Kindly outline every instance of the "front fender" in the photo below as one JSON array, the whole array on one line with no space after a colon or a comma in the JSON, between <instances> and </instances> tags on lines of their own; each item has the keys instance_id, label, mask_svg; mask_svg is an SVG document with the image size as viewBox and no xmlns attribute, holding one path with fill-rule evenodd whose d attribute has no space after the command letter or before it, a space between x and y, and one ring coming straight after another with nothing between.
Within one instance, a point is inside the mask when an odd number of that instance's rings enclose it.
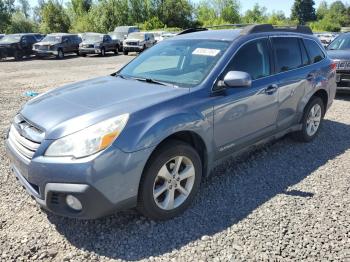
<instances>
[{"instance_id":1,"label":"front fender","mask_svg":"<svg viewBox=\"0 0 350 262\"><path fill-rule=\"evenodd\" d=\"M205 117L194 112L190 113L182 112L174 115L160 116L145 119L144 121L140 121L132 126L123 131L123 137L119 140L118 138L118 147L125 152L131 152L140 150L146 148L156 146L169 136L178 132L185 131L190 131L195 133L201 137L209 151L212 147L210 141L212 141L213 131L211 121Z\"/></svg>"}]
</instances>

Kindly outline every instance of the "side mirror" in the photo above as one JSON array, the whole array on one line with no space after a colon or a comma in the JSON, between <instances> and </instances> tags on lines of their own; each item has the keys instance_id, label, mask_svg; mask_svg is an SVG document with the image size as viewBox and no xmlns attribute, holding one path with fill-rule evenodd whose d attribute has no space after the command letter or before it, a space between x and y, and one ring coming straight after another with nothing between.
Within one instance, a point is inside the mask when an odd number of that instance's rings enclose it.
<instances>
[{"instance_id":1,"label":"side mirror","mask_svg":"<svg viewBox=\"0 0 350 262\"><path fill-rule=\"evenodd\" d=\"M225 76L223 80L219 82L219 86L234 87L250 87L252 82L251 76L248 73L239 71L229 71Z\"/></svg>"}]
</instances>

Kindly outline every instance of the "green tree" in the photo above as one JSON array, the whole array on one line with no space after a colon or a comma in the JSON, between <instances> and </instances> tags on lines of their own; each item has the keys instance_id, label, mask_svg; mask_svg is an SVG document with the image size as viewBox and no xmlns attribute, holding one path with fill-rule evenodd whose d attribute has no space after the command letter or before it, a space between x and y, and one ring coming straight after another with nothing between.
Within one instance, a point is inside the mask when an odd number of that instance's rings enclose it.
<instances>
[{"instance_id":1,"label":"green tree","mask_svg":"<svg viewBox=\"0 0 350 262\"><path fill-rule=\"evenodd\" d=\"M68 32L68 31L70 27L70 21L69 17L66 12L66 11L63 7L58 1L54 0L48 0L48 2L44 4L41 10L41 20L40 29L43 33L60 32Z\"/></svg>"},{"instance_id":2,"label":"green tree","mask_svg":"<svg viewBox=\"0 0 350 262\"><path fill-rule=\"evenodd\" d=\"M0 0L0 32L4 32L9 25L10 24L11 14L8 9L8 8L4 0Z\"/></svg>"},{"instance_id":3,"label":"green tree","mask_svg":"<svg viewBox=\"0 0 350 262\"><path fill-rule=\"evenodd\" d=\"M10 23L6 30L6 33L27 33L34 32L38 31L38 25L33 21L30 19L25 17L25 15L21 12L16 12L12 15Z\"/></svg>"},{"instance_id":4,"label":"green tree","mask_svg":"<svg viewBox=\"0 0 350 262\"><path fill-rule=\"evenodd\" d=\"M316 16L318 20L320 20L324 18L327 14L329 12L328 5L326 1L322 1L319 5L318 10L317 8Z\"/></svg>"},{"instance_id":5,"label":"green tree","mask_svg":"<svg viewBox=\"0 0 350 262\"><path fill-rule=\"evenodd\" d=\"M295 0L294 4L292 8L292 13L291 17L293 20L297 20L300 24L304 25L307 21L308 22L316 20L316 14L314 6L315 6L315 2L312 0Z\"/></svg>"},{"instance_id":6,"label":"green tree","mask_svg":"<svg viewBox=\"0 0 350 262\"><path fill-rule=\"evenodd\" d=\"M253 8L254 9L248 10L247 10L243 18L244 23L262 23L267 20L267 15L266 11L267 11L266 7L263 7L256 3Z\"/></svg>"},{"instance_id":7,"label":"green tree","mask_svg":"<svg viewBox=\"0 0 350 262\"><path fill-rule=\"evenodd\" d=\"M193 8L189 1L187 0L179 0L175 1L171 0L163 0L163 1L160 7L162 11L162 15L159 17L161 21L169 27L175 27L186 28L191 26L192 24L192 16Z\"/></svg>"}]
</instances>

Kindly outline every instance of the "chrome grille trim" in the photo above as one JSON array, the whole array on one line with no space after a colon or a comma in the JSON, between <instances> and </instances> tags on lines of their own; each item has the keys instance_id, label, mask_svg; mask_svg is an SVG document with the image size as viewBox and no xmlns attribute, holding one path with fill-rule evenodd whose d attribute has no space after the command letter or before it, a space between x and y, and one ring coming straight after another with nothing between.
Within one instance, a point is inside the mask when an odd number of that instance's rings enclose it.
<instances>
[{"instance_id":1,"label":"chrome grille trim","mask_svg":"<svg viewBox=\"0 0 350 262\"><path fill-rule=\"evenodd\" d=\"M18 153L26 159L31 160L39 147L41 143L32 141L21 134L15 126L19 126L19 123L25 123L29 129L31 127L28 123L24 121L18 116L16 116L14 122L15 123L11 125L8 137L8 142L13 149L17 151L17 153ZM23 121L18 121L21 120Z\"/></svg>"}]
</instances>

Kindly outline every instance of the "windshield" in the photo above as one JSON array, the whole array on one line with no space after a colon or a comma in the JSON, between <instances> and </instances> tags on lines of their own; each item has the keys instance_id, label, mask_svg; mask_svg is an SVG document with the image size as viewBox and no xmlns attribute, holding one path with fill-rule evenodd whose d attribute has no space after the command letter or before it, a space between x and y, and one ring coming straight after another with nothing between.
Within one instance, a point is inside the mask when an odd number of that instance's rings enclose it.
<instances>
[{"instance_id":1,"label":"windshield","mask_svg":"<svg viewBox=\"0 0 350 262\"><path fill-rule=\"evenodd\" d=\"M42 41L43 42L49 42L60 43L61 41L61 37L59 36L52 36L49 35L45 37Z\"/></svg>"},{"instance_id":2,"label":"windshield","mask_svg":"<svg viewBox=\"0 0 350 262\"><path fill-rule=\"evenodd\" d=\"M109 34L112 39L115 40L119 40L124 39L124 36L127 35L122 32L114 32L116 33L111 33Z\"/></svg>"},{"instance_id":3,"label":"windshield","mask_svg":"<svg viewBox=\"0 0 350 262\"><path fill-rule=\"evenodd\" d=\"M133 39L144 40L145 38L145 34L141 33L132 33L130 34L129 34L127 38L129 39Z\"/></svg>"},{"instance_id":4,"label":"windshield","mask_svg":"<svg viewBox=\"0 0 350 262\"><path fill-rule=\"evenodd\" d=\"M12 43L19 42L21 38L21 36L19 35L5 35L0 41L3 42L8 43Z\"/></svg>"},{"instance_id":5,"label":"windshield","mask_svg":"<svg viewBox=\"0 0 350 262\"><path fill-rule=\"evenodd\" d=\"M91 34L90 35L88 34L86 35L84 35L83 40L83 41L90 42L98 42L103 40L103 35Z\"/></svg>"},{"instance_id":6,"label":"windshield","mask_svg":"<svg viewBox=\"0 0 350 262\"><path fill-rule=\"evenodd\" d=\"M178 40L161 42L135 59L120 71L119 74L126 77L137 78L150 79L167 83L182 87L192 87L201 83L218 61L228 47L230 43L225 41L217 41L211 40L207 41L190 39L192 40Z\"/></svg>"},{"instance_id":7,"label":"windshield","mask_svg":"<svg viewBox=\"0 0 350 262\"><path fill-rule=\"evenodd\" d=\"M350 49L350 34L344 34L346 35L342 35L336 38L328 47L329 50L341 50Z\"/></svg>"}]
</instances>

